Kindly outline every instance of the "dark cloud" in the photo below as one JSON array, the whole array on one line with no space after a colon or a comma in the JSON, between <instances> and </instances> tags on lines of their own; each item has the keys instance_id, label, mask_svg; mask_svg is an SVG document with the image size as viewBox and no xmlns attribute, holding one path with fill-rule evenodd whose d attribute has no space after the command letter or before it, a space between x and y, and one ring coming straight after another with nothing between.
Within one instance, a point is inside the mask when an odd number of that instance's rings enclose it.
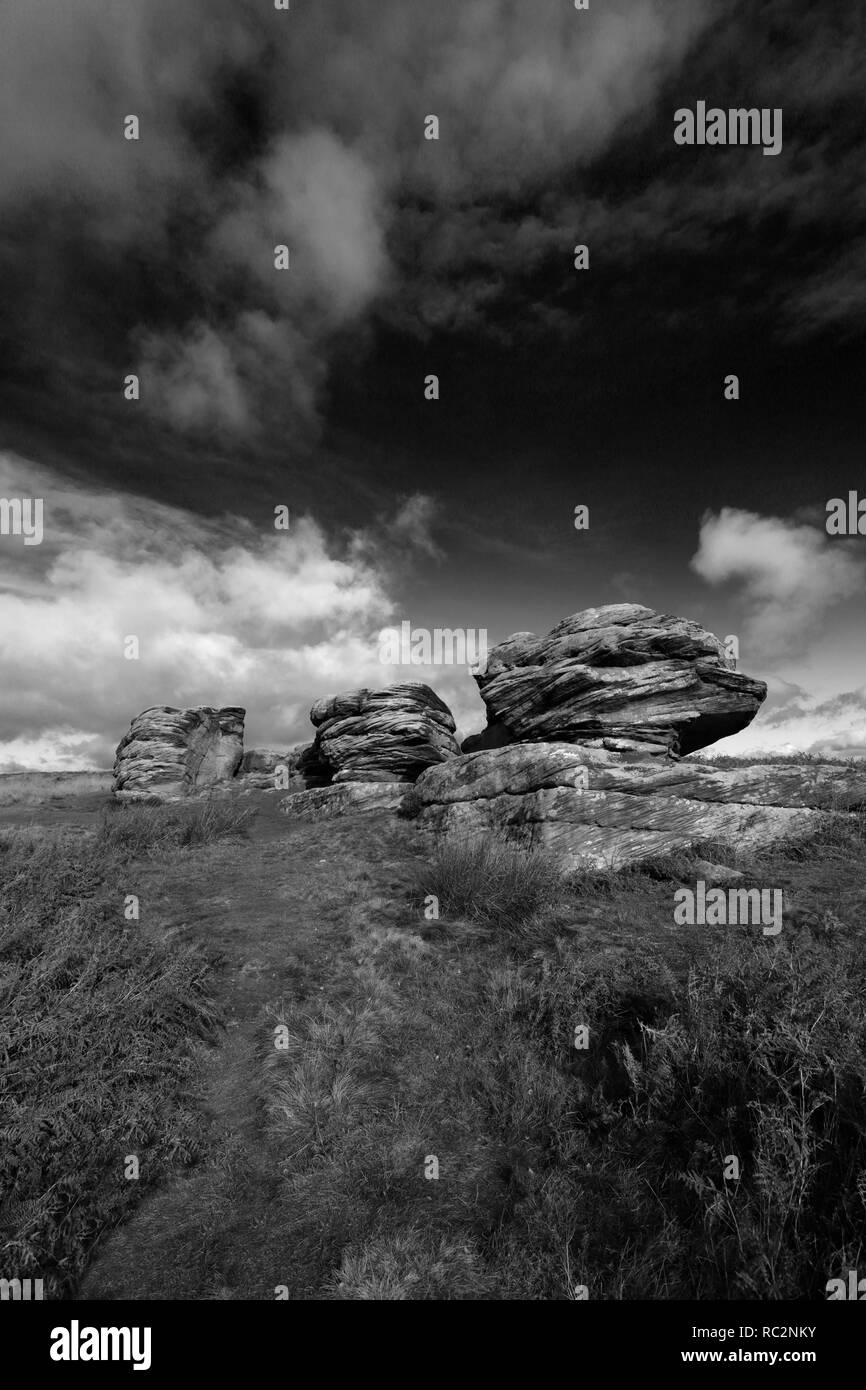
<instances>
[{"instance_id":1,"label":"dark cloud","mask_svg":"<svg viewBox=\"0 0 866 1390\"><path fill-rule=\"evenodd\" d=\"M764 307L795 337L863 315L859 254L843 249L829 265L809 248L816 231L863 216L862 131L849 126L858 70L853 20L780 0L761 9L731 0L611 0L584 13L555 0L526 5L506 0L377 0L376 6L332 0L283 12L227 0L142 0L129 12L110 1L10 0L0 15L0 112L7 151L0 177L0 272L9 283L16 330L3 339L31 392L39 394L38 370L59 375L94 414L112 410L93 396L93 382L112 384L131 362L145 379L140 420L190 434L250 436L291 429L301 446L320 430L330 365L352 349L347 339L372 313L402 334L478 334L504 346L526 337L582 341L597 352L607 340L611 272L634 274L647 254L656 262L645 327L657 327L660 312L674 329L699 315L700 293L677 294L684 266L716 262L724 279L723 311ZM780 159L763 160L757 152L681 151L672 144L672 112L694 96L740 102L746 84L751 102L783 105L786 145ZM774 254L795 267L770 281L744 268L763 254L755 240L774 226ZM570 249L577 240L591 245L596 273L576 289ZM291 244L292 271L274 271L273 246ZM123 116L140 117L140 142L122 139ZM440 117L440 141L421 138L427 113ZM34 275L34 235L48 273ZM739 274L729 261L732 243L743 266Z\"/></svg>"},{"instance_id":2,"label":"dark cloud","mask_svg":"<svg viewBox=\"0 0 866 1390\"><path fill-rule=\"evenodd\" d=\"M548 1L532 9L498 0L430 7L421 0L379 0L373 24L367 7L337 1L284 13L219 2L142 0L131 13L103 1L33 6L15 0L0 14L0 114L12 153L0 176L0 202L12 217L2 249L6 274L18 283L26 259L31 295L18 314L45 350L67 271L108 289L85 263L96 244L113 265L111 289L128 329L114 344L116 373L130 355L144 378L141 413L183 431L250 433L269 422L304 433L315 424L333 340L383 296L416 326L476 325L523 255L530 271L541 253L532 225L517 227L514 241L492 235L503 200L537 190L540 179L598 156L626 120L636 118L707 19L703 0L617 0L584 17ZM56 214L40 231L60 282L56 296L32 281L32 209L49 194ZM99 336L87 332L96 304L72 298L63 311L77 336L76 357L99 354ZM427 111L438 113L442 128L439 144L421 139ZM140 141L122 139L122 119L131 112L141 121ZM70 245L70 232L84 211L90 247ZM292 271L274 271L274 245L290 245ZM448 225L428 226L423 203L441 204ZM484 287L473 282L475 265L483 266Z\"/></svg>"}]
</instances>

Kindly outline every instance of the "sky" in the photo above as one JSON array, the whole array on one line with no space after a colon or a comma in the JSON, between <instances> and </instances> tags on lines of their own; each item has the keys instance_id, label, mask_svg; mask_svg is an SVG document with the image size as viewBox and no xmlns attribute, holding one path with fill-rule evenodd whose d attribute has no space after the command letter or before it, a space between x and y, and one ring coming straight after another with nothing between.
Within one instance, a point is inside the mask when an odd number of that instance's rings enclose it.
<instances>
[{"instance_id":1,"label":"sky","mask_svg":"<svg viewBox=\"0 0 866 1390\"><path fill-rule=\"evenodd\" d=\"M863 621L866 537L827 536L826 502L865 486L862 439L866 260L862 77L866 22L859 0L598 0L582 11L562 0L294 0L287 12L263 0L3 1L0 24L0 498L44 498L42 544L0 534L0 769L106 767L133 716L150 705L244 705L247 746L284 748L312 737L308 707L322 694L424 679L450 704L462 735L484 726L484 705L465 667L383 667L376 639L385 626L486 630L490 646L516 631L545 632L569 612L626 600L693 619L739 642L739 669L768 682L769 698L750 728L716 746L719 752L806 751L848 756L866 751ZM677 145L674 112L697 105L781 110L783 148ZM275 269L274 246L289 247L289 270ZM575 506L589 507L589 529L574 529ZM576 270L574 246L588 246L589 269ZM123 138L127 116L138 116L139 140ZM727 375L738 375L740 399L725 399ZM139 377L140 399L125 399L128 375ZM439 399L424 399L429 375L439 377ZM439 118L438 140L424 139L429 115ZM273 526L278 506L289 508L288 530Z\"/></svg>"}]
</instances>

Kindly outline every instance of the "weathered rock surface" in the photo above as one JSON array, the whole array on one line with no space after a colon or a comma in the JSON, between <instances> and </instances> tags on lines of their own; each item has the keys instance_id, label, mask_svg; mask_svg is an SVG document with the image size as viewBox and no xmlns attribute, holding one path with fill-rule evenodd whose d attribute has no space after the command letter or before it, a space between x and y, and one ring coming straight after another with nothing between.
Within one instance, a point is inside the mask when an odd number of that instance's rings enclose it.
<instances>
[{"instance_id":1,"label":"weathered rock surface","mask_svg":"<svg viewBox=\"0 0 866 1390\"><path fill-rule=\"evenodd\" d=\"M280 809L290 817L307 820L322 819L350 812L383 810L396 811L400 809L408 788L405 783L380 781L369 782L349 782L303 791L287 797L280 803Z\"/></svg>"},{"instance_id":2,"label":"weathered rock surface","mask_svg":"<svg viewBox=\"0 0 866 1390\"><path fill-rule=\"evenodd\" d=\"M693 622L630 603L585 610L565 618L544 637L518 632L490 651L485 669L474 675L488 712L488 729L465 741L463 752L502 746L509 741L603 742L602 746L624 752L646 744L648 752L687 754L747 727L766 696L766 685L737 672L718 638Z\"/></svg>"},{"instance_id":3,"label":"weathered rock surface","mask_svg":"<svg viewBox=\"0 0 866 1390\"><path fill-rule=\"evenodd\" d=\"M419 828L466 838L499 831L527 847L546 847L568 867L615 867L706 839L728 840L751 848L810 829L828 809L851 809L866 803L866 767L858 772L837 764L812 764L805 768L765 765L723 771L675 759L626 761L622 754L601 748L583 748L567 743L521 744L469 754L421 774L413 794L420 805Z\"/></svg>"},{"instance_id":4,"label":"weathered rock surface","mask_svg":"<svg viewBox=\"0 0 866 1390\"><path fill-rule=\"evenodd\" d=\"M406 683L379 690L359 689L316 701L309 717L318 730L306 766L311 773L316 767L330 770L332 783L359 782L413 782L424 768L459 755L453 716L445 703L424 683Z\"/></svg>"},{"instance_id":5,"label":"weathered rock surface","mask_svg":"<svg viewBox=\"0 0 866 1390\"><path fill-rule=\"evenodd\" d=\"M114 791L117 798L175 800L225 783L235 776L243 755L244 710L236 707L178 709L163 706L147 709L133 720L130 729L118 745L114 767Z\"/></svg>"},{"instance_id":6,"label":"weathered rock surface","mask_svg":"<svg viewBox=\"0 0 866 1390\"><path fill-rule=\"evenodd\" d=\"M256 790L275 790L294 793L306 790L310 787L325 785L329 780L331 773L310 759L312 744L292 748L284 752L270 749L253 749L245 751L238 773L239 789L243 791Z\"/></svg>"},{"instance_id":7,"label":"weathered rock surface","mask_svg":"<svg viewBox=\"0 0 866 1390\"><path fill-rule=\"evenodd\" d=\"M272 773L279 765L284 764L287 754L271 749L248 749L243 754L239 769L239 775L250 773Z\"/></svg>"}]
</instances>

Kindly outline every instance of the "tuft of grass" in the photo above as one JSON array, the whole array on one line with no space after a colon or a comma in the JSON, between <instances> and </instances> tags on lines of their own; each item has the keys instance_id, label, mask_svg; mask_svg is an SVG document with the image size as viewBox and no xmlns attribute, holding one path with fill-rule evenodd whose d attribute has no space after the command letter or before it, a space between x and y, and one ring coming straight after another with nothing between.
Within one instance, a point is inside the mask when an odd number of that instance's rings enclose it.
<instances>
[{"instance_id":1,"label":"tuft of grass","mask_svg":"<svg viewBox=\"0 0 866 1390\"><path fill-rule=\"evenodd\" d=\"M484 1297L489 1287L481 1255L473 1241L448 1238L423 1229L411 1227L403 1231L375 1237L358 1248L349 1248L343 1252L340 1268L326 1287L325 1296L341 1300L384 1300L391 1301L424 1300L477 1300Z\"/></svg>"},{"instance_id":2,"label":"tuft of grass","mask_svg":"<svg viewBox=\"0 0 866 1390\"><path fill-rule=\"evenodd\" d=\"M289 1149L288 1158L297 1167L326 1158L369 1108L387 1096L379 1054L378 1012L367 1002L358 1006L337 1008L327 1004L318 1013L298 1012L284 1006L272 1006L267 1012L274 1023L265 1058L268 1077L268 1110L275 1128Z\"/></svg>"},{"instance_id":3,"label":"tuft of grass","mask_svg":"<svg viewBox=\"0 0 866 1390\"><path fill-rule=\"evenodd\" d=\"M448 916L458 916L486 927L516 932L530 930L545 909L551 909L562 896L565 880L562 870L553 858L540 851L527 851L499 837L487 836L466 841L448 835L440 841L427 861L417 867L416 891L421 898L432 895L439 899L439 913Z\"/></svg>"},{"instance_id":4,"label":"tuft of grass","mask_svg":"<svg viewBox=\"0 0 866 1390\"><path fill-rule=\"evenodd\" d=\"M728 841L708 839L695 841L684 847L663 853L652 854L620 871L621 876L642 876L657 881L673 881L684 882L692 879L708 865L738 869L742 857L739 847Z\"/></svg>"},{"instance_id":5,"label":"tuft of grass","mask_svg":"<svg viewBox=\"0 0 866 1390\"><path fill-rule=\"evenodd\" d=\"M243 834L256 813L254 808L243 807L234 800L212 798L178 805L140 804L114 804L104 816L98 832L103 849L107 854L135 858L159 855L170 849L205 845L224 835Z\"/></svg>"}]
</instances>

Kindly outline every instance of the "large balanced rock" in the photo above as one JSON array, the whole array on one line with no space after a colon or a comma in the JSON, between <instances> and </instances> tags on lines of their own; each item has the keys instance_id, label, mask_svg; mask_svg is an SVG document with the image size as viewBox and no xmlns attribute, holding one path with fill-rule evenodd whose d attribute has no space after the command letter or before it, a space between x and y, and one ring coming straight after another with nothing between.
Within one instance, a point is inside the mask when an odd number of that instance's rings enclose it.
<instances>
[{"instance_id":1,"label":"large balanced rock","mask_svg":"<svg viewBox=\"0 0 866 1390\"><path fill-rule=\"evenodd\" d=\"M358 689L322 699L314 704L309 715L318 732L308 759L309 770L330 769L332 782L413 782L425 768L459 755L454 719L446 704L424 683L405 683L378 690Z\"/></svg>"},{"instance_id":2,"label":"large balanced rock","mask_svg":"<svg viewBox=\"0 0 866 1390\"><path fill-rule=\"evenodd\" d=\"M419 778L414 791L419 828L469 839L496 832L526 847L545 847L569 867L615 867L707 839L731 841L750 848L814 828L828 809L854 809L866 803L866 767L857 771L837 763L811 764L807 767L758 765L726 771L674 759L626 760L622 753L564 743L520 744L470 754L428 770Z\"/></svg>"},{"instance_id":3,"label":"large balanced rock","mask_svg":"<svg viewBox=\"0 0 866 1390\"><path fill-rule=\"evenodd\" d=\"M118 745L114 767L114 790L119 799L148 799L171 800L189 796L199 791L218 786L234 777L243 756L244 709L235 707L217 709L206 707L183 709L161 706L147 709L133 720L130 729Z\"/></svg>"},{"instance_id":4,"label":"large balanced rock","mask_svg":"<svg viewBox=\"0 0 866 1390\"><path fill-rule=\"evenodd\" d=\"M485 669L474 674L488 712L488 729L464 742L465 753L519 741L565 741L631 754L638 752L687 754L739 731L750 723L766 695L766 684L738 673L719 639L695 623L630 603L585 610L562 620L543 638L530 633L516 633L490 651Z\"/></svg>"}]
</instances>

